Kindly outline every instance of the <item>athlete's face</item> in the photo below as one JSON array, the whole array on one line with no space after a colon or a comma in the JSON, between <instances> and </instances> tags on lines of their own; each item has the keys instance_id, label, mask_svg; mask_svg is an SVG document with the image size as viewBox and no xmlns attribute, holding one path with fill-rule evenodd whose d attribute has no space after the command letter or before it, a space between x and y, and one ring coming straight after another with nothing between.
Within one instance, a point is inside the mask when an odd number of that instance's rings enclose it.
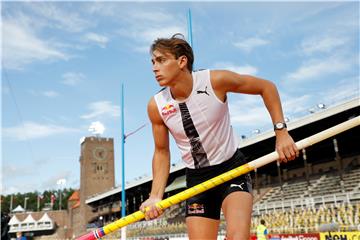
<instances>
[{"instance_id":1,"label":"athlete's face","mask_svg":"<svg viewBox=\"0 0 360 240\"><path fill-rule=\"evenodd\" d=\"M158 82L160 86L170 86L171 84L176 78L182 70L181 69L183 68L184 56L180 57L176 60L175 56L170 53L166 52L161 52L157 50L155 50L152 55L152 68L155 75L155 77Z\"/></svg>"}]
</instances>

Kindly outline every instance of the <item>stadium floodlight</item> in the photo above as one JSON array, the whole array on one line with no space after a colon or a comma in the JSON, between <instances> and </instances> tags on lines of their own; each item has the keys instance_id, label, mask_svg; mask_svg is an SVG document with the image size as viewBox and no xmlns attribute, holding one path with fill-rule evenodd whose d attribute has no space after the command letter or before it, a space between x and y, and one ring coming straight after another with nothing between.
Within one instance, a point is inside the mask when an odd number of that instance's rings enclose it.
<instances>
[{"instance_id":1,"label":"stadium floodlight","mask_svg":"<svg viewBox=\"0 0 360 240\"><path fill-rule=\"evenodd\" d=\"M260 134L261 130L260 132L260 129L255 129L251 132L254 134Z\"/></svg>"},{"instance_id":2,"label":"stadium floodlight","mask_svg":"<svg viewBox=\"0 0 360 240\"><path fill-rule=\"evenodd\" d=\"M312 114L313 113L315 113L315 108L310 108L309 107L308 112Z\"/></svg>"},{"instance_id":3,"label":"stadium floodlight","mask_svg":"<svg viewBox=\"0 0 360 240\"><path fill-rule=\"evenodd\" d=\"M288 117L286 117L284 118L285 122L289 122L290 120L290 118Z\"/></svg>"},{"instance_id":4,"label":"stadium floodlight","mask_svg":"<svg viewBox=\"0 0 360 240\"><path fill-rule=\"evenodd\" d=\"M318 103L320 104L317 104L317 107L320 109L325 109L326 107L326 105L322 103Z\"/></svg>"}]
</instances>

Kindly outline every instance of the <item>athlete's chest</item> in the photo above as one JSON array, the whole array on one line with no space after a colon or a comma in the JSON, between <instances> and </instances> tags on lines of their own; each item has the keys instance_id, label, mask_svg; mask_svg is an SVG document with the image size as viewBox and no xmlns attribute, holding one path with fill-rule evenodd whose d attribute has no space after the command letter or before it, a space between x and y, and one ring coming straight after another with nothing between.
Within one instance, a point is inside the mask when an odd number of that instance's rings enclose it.
<instances>
[{"instance_id":1,"label":"athlete's chest","mask_svg":"<svg viewBox=\"0 0 360 240\"><path fill-rule=\"evenodd\" d=\"M185 102L176 102L175 100L171 100L162 107L161 113L165 123L168 127L171 132L177 135L184 135L186 129L193 128L199 131L204 131L208 130L217 124L219 120L226 112L224 104L220 104L217 99L210 95L195 92L195 94L190 96Z\"/></svg>"}]
</instances>

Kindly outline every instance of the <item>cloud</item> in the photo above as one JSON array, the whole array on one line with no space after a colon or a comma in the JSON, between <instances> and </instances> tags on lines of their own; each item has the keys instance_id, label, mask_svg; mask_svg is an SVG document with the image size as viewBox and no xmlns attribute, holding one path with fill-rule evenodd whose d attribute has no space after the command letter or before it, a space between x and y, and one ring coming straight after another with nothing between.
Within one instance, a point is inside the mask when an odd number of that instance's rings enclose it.
<instances>
[{"instance_id":1,"label":"cloud","mask_svg":"<svg viewBox=\"0 0 360 240\"><path fill-rule=\"evenodd\" d=\"M187 34L186 24L182 17L177 18L173 15L168 13L161 9L152 9L148 10L138 9L135 11L131 10L123 15L120 20L123 26L118 29L117 32L121 37L124 37L132 40L133 50L137 52L148 53L151 42L158 38L165 37L167 38L171 36L176 33L181 33L187 38ZM156 14L153 12L156 11Z\"/></svg>"},{"instance_id":2,"label":"cloud","mask_svg":"<svg viewBox=\"0 0 360 240\"><path fill-rule=\"evenodd\" d=\"M269 41L262 39L263 38L253 37L255 38L250 38L246 39L233 43L233 45L243 51L248 53L252 51L254 49L258 47L263 46L269 44Z\"/></svg>"},{"instance_id":3,"label":"cloud","mask_svg":"<svg viewBox=\"0 0 360 240\"><path fill-rule=\"evenodd\" d=\"M41 92L43 93L41 94L47 97L51 98L59 96L59 93L58 93L54 91L51 90L47 91Z\"/></svg>"},{"instance_id":4,"label":"cloud","mask_svg":"<svg viewBox=\"0 0 360 240\"><path fill-rule=\"evenodd\" d=\"M26 4L32 11L40 17L44 18L49 26L53 28L56 28L70 32L80 32L94 25L90 20L86 20L79 15L78 11L72 11L72 6L70 3L69 5L62 3L57 4L48 2L38 2L34 3Z\"/></svg>"},{"instance_id":5,"label":"cloud","mask_svg":"<svg viewBox=\"0 0 360 240\"><path fill-rule=\"evenodd\" d=\"M78 178L74 178L74 172L70 171L71 170L56 171L49 177L39 176L39 172L37 170L39 166L35 166L35 164L27 166L21 167L22 166L5 165L3 171L4 175L2 180L1 191L4 194L24 193L34 191L39 191L41 192L45 190L59 189L59 185L56 184L59 179L66 179L67 181L65 187L79 187ZM30 178L34 178L38 180L33 182L26 180ZM9 178L12 181L8 181Z\"/></svg>"},{"instance_id":6,"label":"cloud","mask_svg":"<svg viewBox=\"0 0 360 240\"><path fill-rule=\"evenodd\" d=\"M143 10L136 9L134 12L134 10L130 11L128 17L132 19L132 21L143 22L162 23L169 22L174 20L173 15L166 13L167 12L157 11L155 15L154 12Z\"/></svg>"},{"instance_id":7,"label":"cloud","mask_svg":"<svg viewBox=\"0 0 360 240\"><path fill-rule=\"evenodd\" d=\"M29 92L29 93L34 96L44 96L50 98L54 98L59 96L60 94L58 92L51 90L39 92L31 89L27 91Z\"/></svg>"},{"instance_id":8,"label":"cloud","mask_svg":"<svg viewBox=\"0 0 360 240\"><path fill-rule=\"evenodd\" d=\"M57 181L60 179L64 179L66 180L66 184L62 187L69 187L68 180L73 178L73 172L69 170L62 170L64 171L57 172L52 176L43 181L42 182L40 188L43 189L57 189L61 186L57 185Z\"/></svg>"},{"instance_id":9,"label":"cloud","mask_svg":"<svg viewBox=\"0 0 360 240\"><path fill-rule=\"evenodd\" d=\"M133 6L124 4L122 5L115 3L108 3L104 4L99 2L94 2L85 6L85 10L88 14L100 16L110 19L118 24L116 33L122 37L131 40L132 48L135 52L148 53L151 42L160 37L170 37L176 33L183 33L186 38L187 33L186 22L181 14L175 15L157 6L147 6L144 9L143 5L138 5L135 11ZM120 11L123 14L119 14Z\"/></svg>"},{"instance_id":10,"label":"cloud","mask_svg":"<svg viewBox=\"0 0 360 240\"><path fill-rule=\"evenodd\" d=\"M345 79L344 79L337 84L337 85L330 88L326 91L320 93L319 100L320 101L326 104L334 104L357 97L360 97L360 93L359 76L354 76L356 77Z\"/></svg>"},{"instance_id":11,"label":"cloud","mask_svg":"<svg viewBox=\"0 0 360 240\"><path fill-rule=\"evenodd\" d=\"M2 27L3 33L3 63L5 68L12 69L21 69L26 65L36 61L63 60L69 59L67 55L54 47L49 43L39 38L32 32L24 26L19 25L16 21L3 20Z\"/></svg>"},{"instance_id":12,"label":"cloud","mask_svg":"<svg viewBox=\"0 0 360 240\"><path fill-rule=\"evenodd\" d=\"M34 174L35 173L36 175L36 169L38 168L32 168L31 166L27 166L11 164L4 164L2 171L3 171L3 175L5 179L11 178L14 179L20 177L29 176Z\"/></svg>"},{"instance_id":13,"label":"cloud","mask_svg":"<svg viewBox=\"0 0 360 240\"><path fill-rule=\"evenodd\" d=\"M86 114L81 116L82 119L92 119L100 117L119 117L120 115L120 107L116 105L112 105L112 103L108 101L98 101L100 102L96 102L90 103L88 106L89 111L90 109L90 113Z\"/></svg>"},{"instance_id":14,"label":"cloud","mask_svg":"<svg viewBox=\"0 0 360 240\"><path fill-rule=\"evenodd\" d=\"M155 39L164 37L166 38L170 37L176 33L183 33L187 30L183 27L173 25L175 26L162 26L156 27L150 26L142 28L143 27L135 27L123 29L118 31L120 35L131 38L132 39L137 43L133 45L133 50L136 52L146 53L150 53L149 52L150 45ZM186 34L183 35L186 37Z\"/></svg>"},{"instance_id":15,"label":"cloud","mask_svg":"<svg viewBox=\"0 0 360 240\"><path fill-rule=\"evenodd\" d=\"M75 128L69 128L61 126L51 124L45 125L37 123L31 122L26 122L22 125L15 126L13 127L3 128L2 132L4 137L10 139L19 141L23 141L25 140L42 138L60 134L64 134L68 133L79 132L79 130Z\"/></svg>"},{"instance_id":16,"label":"cloud","mask_svg":"<svg viewBox=\"0 0 360 240\"><path fill-rule=\"evenodd\" d=\"M218 62L214 64L214 68L228 70L236 72L240 74L256 75L258 72L257 68L253 66L249 65L239 66L234 65L233 63L227 62Z\"/></svg>"},{"instance_id":17,"label":"cloud","mask_svg":"<svg viewBox=\"0 0 360 240\"><path fill-rule=\"evenodd\" d=\"M229 107L230 111L231 121L234 125L236 125L247 128L258 128L270 123L271 123L270 117L263 102L261 97L252 95L241 94L237 94L235 100L229 101Z\"/></svg>"},{"instance_id":18,"label":"cloud","mask_svg":"<svg viewBox=\"0 0 360 240\"><path fill-rule=\"evenodd\" d=\"M311 55L315 53L328 53L332 52L335 48L343 46L348 42L348 39L343 37L344 38L333 36L328 36L326 37L319 37L311 38L304 40L301 44L301 50L304 54L309 55Z\"/></svg>"},{"instance_id":19,"label":"cloud","mask_svg":"<svg viewBox=\"0 0 360 240\"><path fill-rule=\"evenodd\" d=\"M68 72L62 75L63 80L60 82L62 83L69 86L73 86L77 85L81 82L86 79L86 77L83 73L77 72Z\"/></svg>"},{"instance_id":20,"label":"cloud","mask_svg":"<svg viewBox=\"0 0 360 240\"><path fill-rule=\"evenodd\" d=\"M311 106L311 102L314 100L312 95L307 94L300 96L288 95L284 93L282 95L284 96L282 101L282 105L284 113L284 116L290 118L290 119L298 117L307 113L307 109Z\"/></svg>"},{"instance_id":21,"label":"cloud","mask_svg":"<svg viewBox=\"0 0 360 240\"><path fill-rule=\"evenodd\" d=\"M97 44L102 48L105 48L107 43L108 43L109 39L106 36L98 34L92 32L85 34L85 39L88 41L93 42Z\"/></svg>"},{"instance_id":22,"label":"cloud","mask_svg":"<svg viewBox=\"0 0 360 240\"><path fill-rule=\"evenodd\" d=\"M305 82L318 79L321 80L321 76L322 77L332 74L340 73L350 69L352 64L349 60L341 58L334 56L332 56L326 59L312 59L305 62L297 69L293 72L286 75L285 79L285 83L296 83Z\"/></svg>"},{"instance_id":23,"label":"cloud","mask_svg":"<svg viewBox=\"0 0 360 240\"><path fill-rule=\"evenodd\" d=\"M185 29L185 28L178 26L171 26L167 27L161 27L155 28L155 27L148 29L144 30L146 31L140 31L136 33L142 38L140 39L142 39L147 42L150 42L158 38L165 37L171 37L173 34L178 33L182 33L186 32Z\"/></svg>"}]
</instances>

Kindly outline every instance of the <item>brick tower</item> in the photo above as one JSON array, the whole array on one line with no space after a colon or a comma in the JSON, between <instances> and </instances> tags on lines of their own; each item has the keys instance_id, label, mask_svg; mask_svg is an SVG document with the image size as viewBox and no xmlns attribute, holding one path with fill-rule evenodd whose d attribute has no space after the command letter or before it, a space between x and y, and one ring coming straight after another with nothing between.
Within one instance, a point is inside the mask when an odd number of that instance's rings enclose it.
<instances>
[{"instance_id":1,"label":"brick tower","mask_svg":"<svg viewBox=\"0 0 360 240\"><path fill-rule=\"evenodd\" d=\"M115 184L114 169L114 144L112 138L90 137L86 137L81 144L80 169L80 215L82 218L80 225L79 233L84 233L86 229L86 224L94 218L95 214L92 212L90 207L86 205L85 201L91 196L95 194L104 192L114 188Z\"/></svg>"}]
</instances>

